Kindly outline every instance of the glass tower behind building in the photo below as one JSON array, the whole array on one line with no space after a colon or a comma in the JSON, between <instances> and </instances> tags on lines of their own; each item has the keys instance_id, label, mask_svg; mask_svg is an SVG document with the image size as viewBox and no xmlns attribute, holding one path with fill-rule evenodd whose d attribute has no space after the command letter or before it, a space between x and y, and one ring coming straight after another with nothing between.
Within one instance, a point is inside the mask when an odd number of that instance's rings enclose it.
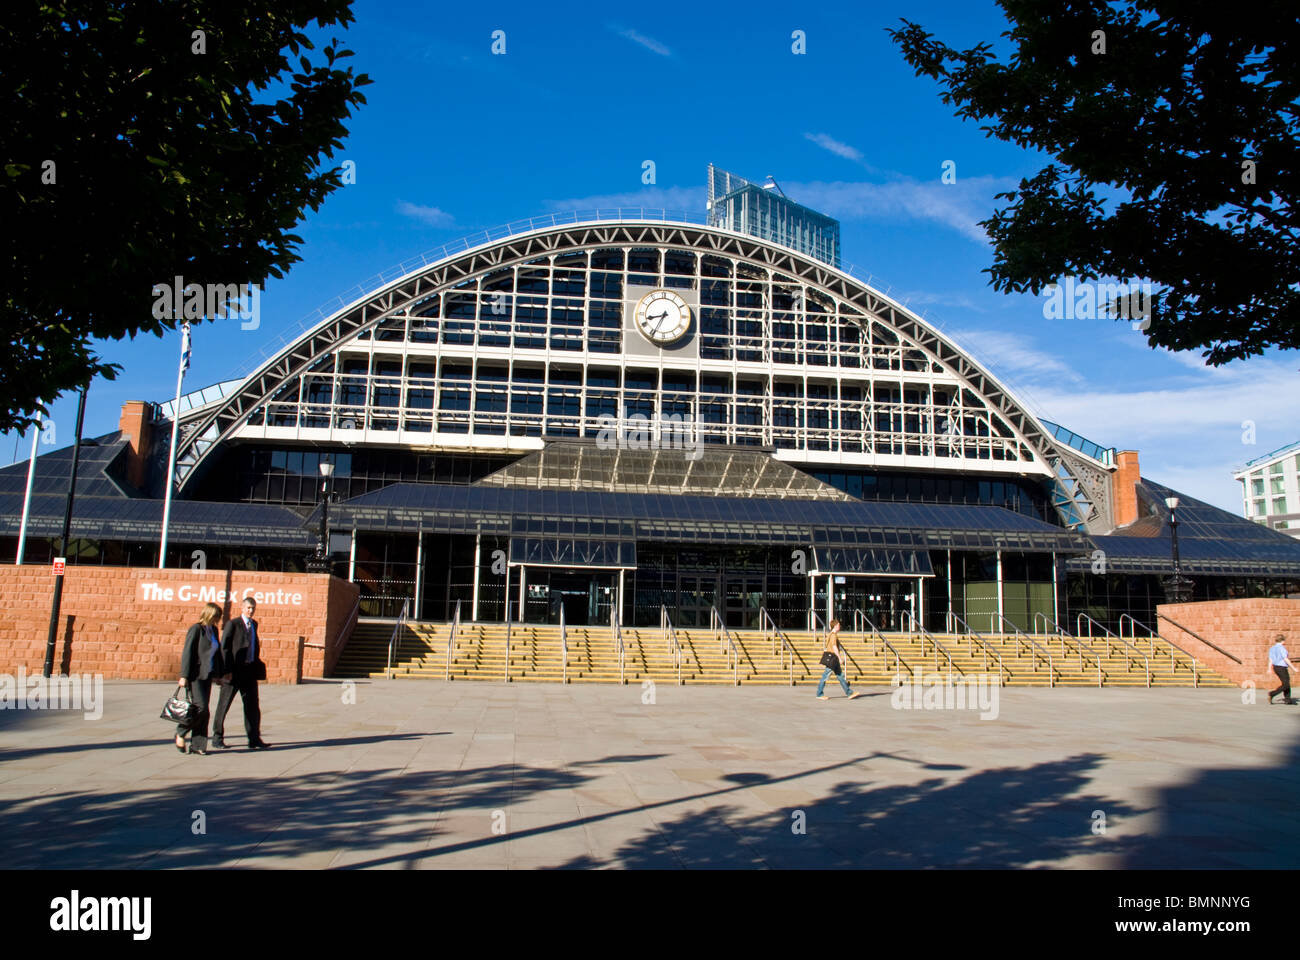
<instances>
[{"instance_id":1,"label":"glass tower behind building","mask_svg":"<svg viewBox=\"0 0 1300 960\"><path fill-rule=\"evenodd\" d=\"M836 267L840 266L840 225L838 221L788 199L775 183L768 189L710 164L708 168L708 225L745 233L792 248Z\"/></svg>"}]
</instances>

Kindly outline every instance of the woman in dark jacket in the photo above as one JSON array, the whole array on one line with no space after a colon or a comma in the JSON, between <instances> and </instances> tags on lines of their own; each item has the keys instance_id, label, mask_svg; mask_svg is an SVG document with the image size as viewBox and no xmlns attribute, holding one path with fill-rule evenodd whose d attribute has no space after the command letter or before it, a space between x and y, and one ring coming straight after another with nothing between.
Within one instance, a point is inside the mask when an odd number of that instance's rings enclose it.
<instances>
[{"instance_id":1,"label":"woman in dark jacket","mask_svg":"<svg viewBox=\"0 0 1300 960\"><path fill-rule=\"evenodd\" d=\"M199 755L206 755L210 714L209 705L212 679L222 680L226 672L221 653L219 628L222 610L214 603L206 603L198 622L189 628L182 652L179 685L189 688L190 697L197 710L190 726L178 725L175 741L178 752L187 753L185 733L192 730L192 742L188 752Z\"/></svg>"}]
</instances>

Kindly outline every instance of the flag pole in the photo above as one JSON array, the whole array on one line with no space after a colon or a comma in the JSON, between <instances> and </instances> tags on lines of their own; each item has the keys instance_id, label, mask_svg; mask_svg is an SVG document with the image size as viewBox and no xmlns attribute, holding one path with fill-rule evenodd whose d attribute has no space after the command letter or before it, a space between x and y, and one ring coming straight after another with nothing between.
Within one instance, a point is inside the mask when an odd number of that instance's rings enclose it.
<instances>
[{"instance_id":1,"label":"flag pole","mask_svg":"<svg viewBox=\"0 0 1300 960\"><path fill-rule=\"evenodd\" d=\"M158 569L164 569L166 564L166 555L173 488L179 424L179 407L184 374L189 364L190 338L190 325L186 323L182 325L183 336L181 361L178 368L175 405L173 411L173 423L166 479L165 501L162 522L159 560Z\"/></svg>"},{"instance_id":2,"label":"flag pole","mask_svg":"<svg viewBox=\"0 0 1300 960\"><path fill-rule=\"evenodd\" d=\"M34 481L34 475L39 441L42 425L38 417L34 431L20 527L15 564L20 565L24 564L25 548L25 541Z\"/></svg>"}]
</instances>

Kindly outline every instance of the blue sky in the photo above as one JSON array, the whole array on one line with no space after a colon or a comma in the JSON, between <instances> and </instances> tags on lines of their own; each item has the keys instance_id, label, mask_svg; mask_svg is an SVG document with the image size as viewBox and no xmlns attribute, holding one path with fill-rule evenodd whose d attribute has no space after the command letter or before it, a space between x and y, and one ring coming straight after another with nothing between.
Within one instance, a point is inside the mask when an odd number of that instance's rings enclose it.
<instances>
[{"instance_id":1,"label":"blue sky","mask_svg":"<svg viewBox=\"0 0 1300 960\"><path fill-rule=\"evenodd\" d=\"M955 119L932 81L914 76L884 32L906 16L955 46L995 42L1007 24L992 0L902 0L871 4L738 3L629 5L500 3L478 6L357 1L353 28L340 34L372 81L337 161L354 160L357 182L337 191L299 226L302 261L261 295L261 327L244 332L236 319L198 326L187 391L244 373L322 304L399 262L486 227L553 211L621 204L703 212L705 170L709 161L757 181L773 174L791 198L841 219L844 260L967 347L1034 411L1104 445L1140 450L1143 475L1239 513L1242 501L1230 468L1300 437L1297 355L1276 353L1215 370L1204 368L1197 355L1154 352L1126 321L1043 319L1043 297L998 295L986 285L991 249L974 224L994 209L993 194L1040 170L1045 158L986 137L976 124ZM121 403L134 399L165 401L173 396L180 335L101 344L102 355L126 368L119 381L92 384L85 431L89 437L116 429ZM57 445L70 443L75 419L75 395L54 404ZM0 439L0 462L26 458L30 440ZM490 52L495 30L505 30L505 55ZM806 54L791 52L795 29L806 34ZM656 184L641 183L645 160L655 162ZM941 183L944 161L955 163L956 184Z\"/></svg>"}]
</instances>

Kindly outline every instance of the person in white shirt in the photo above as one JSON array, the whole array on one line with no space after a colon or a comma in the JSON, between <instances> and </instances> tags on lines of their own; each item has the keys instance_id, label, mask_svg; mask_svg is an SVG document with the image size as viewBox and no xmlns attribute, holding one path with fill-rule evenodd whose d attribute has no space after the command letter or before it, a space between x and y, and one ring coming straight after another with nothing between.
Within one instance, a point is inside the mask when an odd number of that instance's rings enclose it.
<instances>
[{"instance_id":1,"label":"person in white shirt","mask_svg":"<svg viewBox=\"0 0 1300 960\"><path fill-rule=\"evenodd\" d=\"M1281 692L1284 696L1284 704L1295 704L1296 700L1292 699L1289 675L1289 668L1293 667L1286 648L1284 635L1279 634L1276 638L1276 642L1269 648L1269 657L1270 665L1282 684L1269 694L1269 704Z\"/></svg>"}]
</instances>

